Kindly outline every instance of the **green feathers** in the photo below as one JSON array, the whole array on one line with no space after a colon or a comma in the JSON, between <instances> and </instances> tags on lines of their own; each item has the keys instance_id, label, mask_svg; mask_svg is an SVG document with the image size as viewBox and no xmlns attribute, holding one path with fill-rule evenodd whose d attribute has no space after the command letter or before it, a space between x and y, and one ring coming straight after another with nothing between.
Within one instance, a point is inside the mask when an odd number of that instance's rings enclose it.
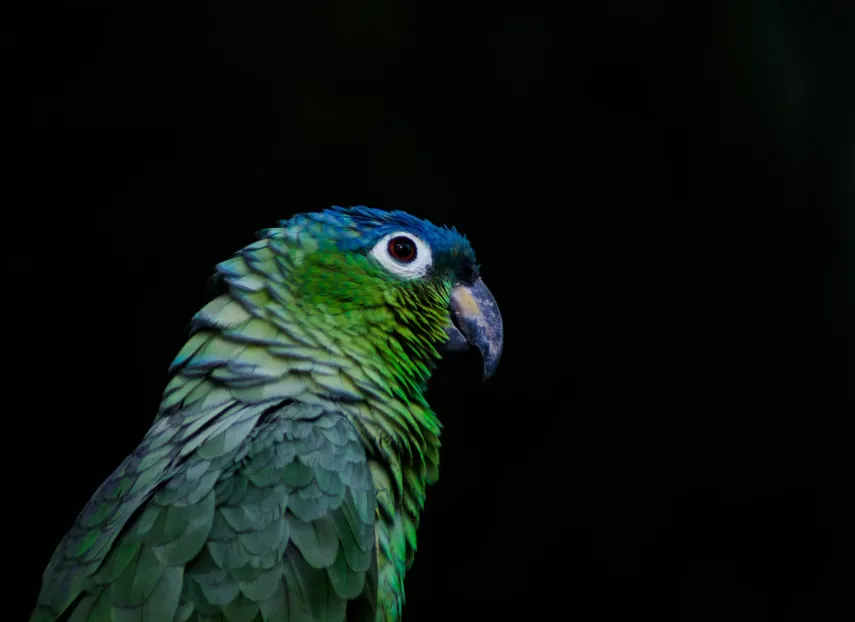
<instances>
[{"instance_id":1,"label":"green feathers","mask_svg":"<svg viewBox=\"0 0 855 622\"><path fill-rule=\"evenodd\" d=\"M146 621L214 619L232 622L258 620L341 620L346 601L362 594L366 574L372 567L374 508L372 483L363 448L352 428L339 416L326 414L318 407L291 404L267 410L263 422L253 427L240 444L227 441L227 431L209 439L172 476L131 521L97 571L86 578L86 594L77 606L71 620L133 620ZM50 603L44 598L39 603L48 614Z\"/></svg>"},{"instance_id":2,"label":"green feathers","mask_svg":"<svg viewBox=\"0 0 855 622\"><path fill-rule=\"evenodd\" d=\"M438 478L440 423L425 401L424 388L451 323L448 309L453 285L477 271L469 243L455 231L439 228L400 212L337 208L320 213L296 216L216 268L228 291L205 306L193 319L190 337L173 361L159 412L144 440L95 493L48 564L32 622L269 622L365 620L399 621L404 601L403 579L416 551L416 532L427 486ZM404 262L385 254L390 236L414 252Z\"/></svg>"}]
</instances>

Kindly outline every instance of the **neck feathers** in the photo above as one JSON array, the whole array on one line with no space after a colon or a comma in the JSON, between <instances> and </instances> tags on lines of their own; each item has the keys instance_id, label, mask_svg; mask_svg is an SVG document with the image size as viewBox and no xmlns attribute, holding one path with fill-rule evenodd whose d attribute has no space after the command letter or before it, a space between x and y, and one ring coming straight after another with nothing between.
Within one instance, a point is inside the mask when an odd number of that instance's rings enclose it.
<instances>
[{"instance_id":1,"label":"neck feathers","mask_svg":"<svg viewBox=\"0 0 855 622\"><path fill-rule=\"evenodd\" d=\"M440 424L424 399L424 388L437 353L434 344L443 340L442 294L423 286L383 291L378 295L384 303L368 307L339 309L333 303L326 314L320 302L305 294L316 244L272 235L249 246L218 266L216 278L227 286L227 293L210 302L195 316L191 325L192 336L171 365L172 379L163 398L166 410L191 396L201 382L216 384L217 391L228 391L235 400L255 403L268 400L291 399L318 404L347 416L361 436L369 454L386 465L395 499L402 503L409 488L414 509L423 506L425 485L437 480Z\"/></svg>"}]
</instances>

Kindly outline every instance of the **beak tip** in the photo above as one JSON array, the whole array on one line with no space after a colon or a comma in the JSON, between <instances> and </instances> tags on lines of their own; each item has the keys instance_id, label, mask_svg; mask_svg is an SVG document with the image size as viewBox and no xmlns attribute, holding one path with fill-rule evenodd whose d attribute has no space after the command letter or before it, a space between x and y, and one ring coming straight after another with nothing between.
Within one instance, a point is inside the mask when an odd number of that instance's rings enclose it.
<instances>
[{"instance_id":1,"label":"beak tip","mask_svg":"<svg viewBox=\"0 0 855 622\"><path fill-rule=\"evenodd\" d=\"M494 376L499 366L502 352L502 334L501 319L499 318L498 325L494 324L485 336L483 343L480 349L483 359L483 381L486 382Z\"/></svg>"}]
</instances>

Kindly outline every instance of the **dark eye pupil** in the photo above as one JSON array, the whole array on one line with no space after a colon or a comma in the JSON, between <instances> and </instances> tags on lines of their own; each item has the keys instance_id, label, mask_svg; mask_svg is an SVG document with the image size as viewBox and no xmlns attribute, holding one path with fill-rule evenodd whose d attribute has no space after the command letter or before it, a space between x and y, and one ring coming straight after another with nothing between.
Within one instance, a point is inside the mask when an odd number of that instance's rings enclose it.
<instances>
[{"instance_id":1,"label":"dark eye pupil","mask_svg":"<svg viewBox=\"0 0 855 622\"><path fill-rule=\"evenodd\" d=\"M413 241L406 237L400 236L392 239L389 243L389 251L392 256L399 261L410 262L414 260L416 256L416 247Z\"/></svg>"}]
</instances>

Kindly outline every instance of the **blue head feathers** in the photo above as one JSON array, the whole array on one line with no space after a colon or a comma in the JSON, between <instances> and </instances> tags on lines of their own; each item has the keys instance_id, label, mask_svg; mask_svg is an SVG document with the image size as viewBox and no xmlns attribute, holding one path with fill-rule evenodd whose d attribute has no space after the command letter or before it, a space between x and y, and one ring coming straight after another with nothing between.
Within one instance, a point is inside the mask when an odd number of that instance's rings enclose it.
<instances>
[{"instance_id":1,"label":"blue head feathers","mask_svg":"<svg viewBox=\"0 0 855 622\"><path fill-rule=\"evenodd\" d=\"M386 211L359 205L350 208L335 206L320 212L299 214L279 224L284 228L296 227L311 231L312 235L332 241L340 250L368 253L381 238L388 234L400 231L413 233L430 245L437 267L444 265L477 273L475 254L468 240L453 227L438 226L402 211Z\"/></svg>"}]
</instances>

